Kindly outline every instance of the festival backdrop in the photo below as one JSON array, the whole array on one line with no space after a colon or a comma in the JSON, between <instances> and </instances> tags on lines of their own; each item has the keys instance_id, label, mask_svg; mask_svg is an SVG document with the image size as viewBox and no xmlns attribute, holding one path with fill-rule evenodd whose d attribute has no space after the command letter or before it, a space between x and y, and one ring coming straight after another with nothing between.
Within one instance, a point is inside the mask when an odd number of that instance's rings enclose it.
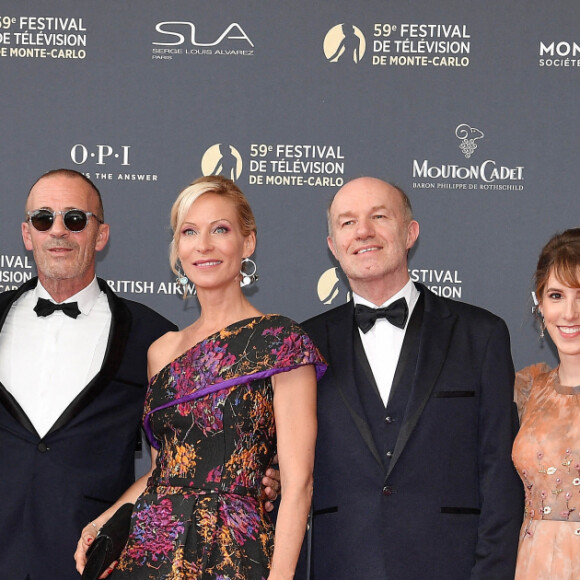
<instances>
[{"instance_id":1,"label":"festival backdrop","mask_svg":"<svg viewBox=\"0 0 580 580\"><path fill-rule=\"evenodd\" d=\"M395 182L409 193L422 234L410 258L410 275L439 294L485 307L504 318L510 329L515 364L518 368L536 361L556 362L550 344L539 341L530 310L531 279L539 250L554 232L578 225L580 50L580 9L577 0L477 0L325 0L263 1L257 0L169 1L3 0L0 11L0 200L0 290L14 288L35 273L31 255L25 251L20 233L25 197L35 179L50 168L69 167L85 173L100 188L112 233L108 248L99 255L98 272L120 295L149 305L183 327L199 314L195 297L183 302L168 263L169 209L179 191L202 173L232 176L250 200L258 221L258 281L247 293L261 311L283 313L299 321L346 301L349 290L326 245L325 211L332 194L349 179L367 174Z\"/></svg>"}]
</instances>

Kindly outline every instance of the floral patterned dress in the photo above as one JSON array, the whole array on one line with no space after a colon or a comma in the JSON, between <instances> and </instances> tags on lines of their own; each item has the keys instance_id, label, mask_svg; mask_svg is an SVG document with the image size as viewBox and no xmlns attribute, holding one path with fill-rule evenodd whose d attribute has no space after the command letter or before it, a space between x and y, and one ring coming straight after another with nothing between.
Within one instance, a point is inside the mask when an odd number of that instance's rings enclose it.
<instances>
[{"instance_id":1,"label":"floral patterned dress","mask_svg":"<svg viewBox=\"0 0 580 580\"><path fill-rule=\"evenodd\" d=\"M516 377L516 400L520 414L520 429L513 446L513 460L526 489L525 514L521 531L515 580L565 580L580 579L580 387L565 387L559 384L557 369L551 370L545 365L540 364L521 370Z\"/></svg>"},{"instance_id":2,"label":"floral patterned dress","mask_svg":"<svg viewBox=\"0 0 580 580\"><path fill-rule=\"evenodd\" d=\"M259 580L267 578L273 549L273 527L261 501L261 478L277 450L273 406L272 375L306 365L314 364L319 379L327 368L321 356L307 335L293 321L278 315L268 315L238 322L205 339L171 362L151 379L145 405L145 428L151 442L158 450L157 465L134 509L129 539L112 579L172 579Z\"/></svg>"}]
</instances>

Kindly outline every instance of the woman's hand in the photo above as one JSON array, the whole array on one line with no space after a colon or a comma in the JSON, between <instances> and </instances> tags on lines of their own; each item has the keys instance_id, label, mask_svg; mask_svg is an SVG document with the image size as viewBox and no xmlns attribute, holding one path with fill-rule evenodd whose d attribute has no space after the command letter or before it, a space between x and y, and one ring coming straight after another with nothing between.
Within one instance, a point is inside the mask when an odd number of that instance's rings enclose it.
<instances>
[{"instance_id":1,"label":"woman's hand","mask_svg":"<svg viewBox=\"0 0 580 580\"><path fill-rule=\"evenodd\" d=\"M97 526L94 522L90 522L81 532L81 536L77 544L77 548L74 554L74 558L76 563L76 569L81 575L86 565L87 559L86 553L91 544L95 541L98 531Z\"/></svg>"},{"instance_id":2,"label":"woman's hand","mask_svg":"<svg viewBox=\"0 0 580 580\"><path fill-rule=\"evenodd\" d=\"M151 475L156 465L157 451L151 448L151 467L149 471L132 484L130 488L112 506L83 528L74 556L77 571L82 574L87 563L87 551L94 542L101 528L116 512L123 504L128 503L134 504L137 498L142 494L145 489L148 479ZM118 564L115 560L99 578L107 578Z\"/></svg>"},{"instance_id":3,"label":"woman's hand","mask_svg":"<svg viewBox=\"0 0 580 580\"><path fill-rule=\"evenodd\" d=\"M96 522L91 522L81 531L81 536L77 544L77 548L74 555L77 571L82 575L87 562L87 551L94 542L98 534L99 527ZM117 565L117 561L115 561L107 568L99 578L103 579L109 576Z\"/></svg>"}]
</instances>

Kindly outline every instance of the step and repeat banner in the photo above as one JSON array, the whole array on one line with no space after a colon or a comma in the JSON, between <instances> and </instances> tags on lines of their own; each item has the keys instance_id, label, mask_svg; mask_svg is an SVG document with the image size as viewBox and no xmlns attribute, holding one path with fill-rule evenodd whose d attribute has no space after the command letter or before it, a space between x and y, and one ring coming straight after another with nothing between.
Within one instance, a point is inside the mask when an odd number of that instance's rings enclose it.
<instances>
[{"instance_id":1,"label":"step and repeat banner","mask_svg":"<svg viewBox=\"0 0 580 580\"><path fill-rule=\"evenodd\" d=\"M410 196L422 232L410 260L410 277L441 295L483 306L503 317L510 327L516 368L541 360L555 364L550 344L540 342L531 315L531 281L539 250L554 232L580 225L578 191L580 168L578 156L580 73L580 11L577 0L526 1L418 0L408 3L382 0L269 2L256 0L164 1L3 0L0 9L0 193L1 197L0 290L15 288L35 273L31 256L24 249L20 233L25 197L34 180L48 169L70 167L89 175L102 192L112 240L99 256L98 273L122 296L146 303L183 327L199 314L195 297L183 302L168 264L169 210L179 191L199 175L222 174L235 180L251 201L258 223L258 282L247 293L261 311L283 313L299 321L346 301L349 288L326 246L325 210L333 193L348 180L366 174L399 184Z\"/></svg>"}]
</instances>

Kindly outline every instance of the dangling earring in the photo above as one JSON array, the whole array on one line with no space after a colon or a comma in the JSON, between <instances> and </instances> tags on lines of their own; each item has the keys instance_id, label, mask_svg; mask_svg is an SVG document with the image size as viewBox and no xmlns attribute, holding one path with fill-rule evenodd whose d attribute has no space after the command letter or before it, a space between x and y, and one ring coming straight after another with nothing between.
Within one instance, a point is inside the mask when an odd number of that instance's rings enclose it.
<instances>
[{"instance_id":1,"label":"dangling earring","mask_svg":"<svg viewBox=\"0 0 580 580\"><path fill-rule=\"evenodd\" d=\"M190 281L181 268L177 263L175 267L178 274L177 279L176 277L176 282L182 286L183 290L183 298L185 299L187 296L188 285L193 286L192 294L196 296L196 289L194 284L190 282Z\"/></svg>"},{"instance_id":2,"label":"dangling earring","mask_svg":"<svg viewBox=\"0 0 580 580\"><path fill-rule=\"evenodd\" d=\"M185 286L189 283L189 280L182 270L181 272L178 266L176 266L178 273L176 280L180 285Z\"/></svg>"},{"instance_id":3,"label":"dangling earring","mask_svg":"<svg viewBox=\"0 0 580 580\"><path fill-rule=\"evenodd\" d=\"M240 276L241 274L240 286L243 287L249 286L258 280L257 270L257 266L255 262L249 258L244 258L241 262Z\"/></svg>"},{"instance_id":4,"label":"dangling earring","mask_svg":"<svg viewBox=\"0 0 580 580\"><path fill-rule=\"evenodd\" d=\"M546 327L543 315L539 308L539 302L537 298L536 294L533 290L531 293L533 302L533 305L531 309L533 315L539 320L540 326L540 332L539 337L540 341L544 339L544 332Z\"/></svg>"}]
</instances>

